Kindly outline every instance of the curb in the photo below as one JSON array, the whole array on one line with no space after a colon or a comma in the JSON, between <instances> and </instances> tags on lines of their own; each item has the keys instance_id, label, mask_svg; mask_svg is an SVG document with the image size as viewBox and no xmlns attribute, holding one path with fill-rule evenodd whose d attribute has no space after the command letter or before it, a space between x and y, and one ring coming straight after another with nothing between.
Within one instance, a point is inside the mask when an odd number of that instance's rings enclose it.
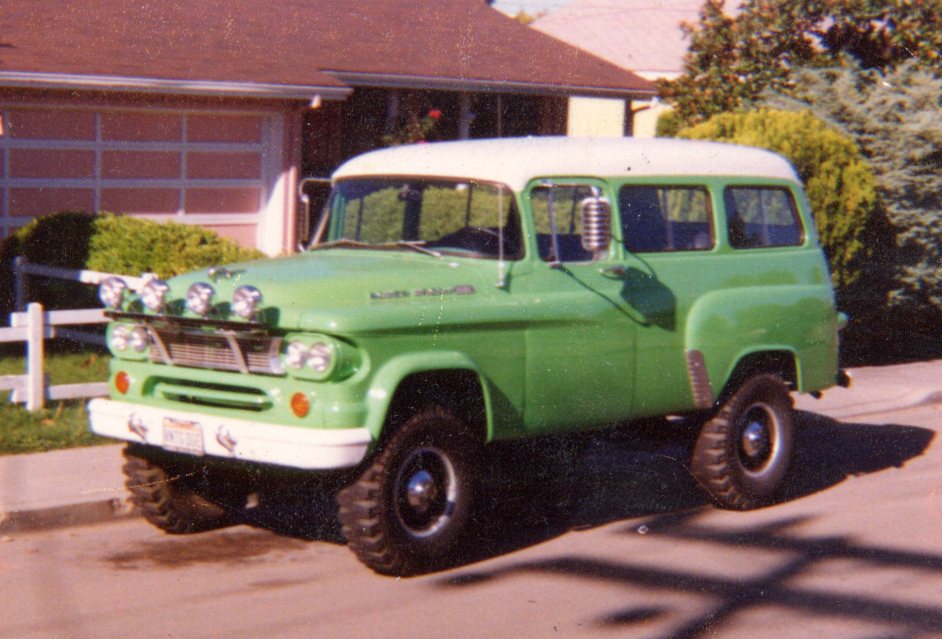
<instances>
[{"instance_id":1,"label":"curb","mask_svg":"<svg viewBox=\"0 0 942 639\"><path fill-rule=\"evenodd\" d=\"M45 508L13 511L0 513L0 534L11 534L42 531L77 526L91 525L123 520L138 517L140 513L127 497Z\"/></svg>"}]
</instances>

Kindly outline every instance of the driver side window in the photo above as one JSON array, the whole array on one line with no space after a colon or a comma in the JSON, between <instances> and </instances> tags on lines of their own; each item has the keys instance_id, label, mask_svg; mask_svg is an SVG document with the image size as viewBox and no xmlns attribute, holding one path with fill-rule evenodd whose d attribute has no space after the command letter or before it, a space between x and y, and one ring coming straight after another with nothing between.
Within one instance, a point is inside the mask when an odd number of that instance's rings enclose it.
<instances>
[{"instance_id":1,"label":"driver side window","mask_svg":"<svg viewBox=\"0 0 942 639\"><path fill-rule=\"evenodd\" d=\"M594 187L587 185L548 185L534 187L530 193L530 202L536 230L539 255L543 261L580 262L592 260L593 254L583 248L580 204L583 200L594 195ZM559 255L554 255L553 234L555 225Z\"/></svg>"}]
</instances>

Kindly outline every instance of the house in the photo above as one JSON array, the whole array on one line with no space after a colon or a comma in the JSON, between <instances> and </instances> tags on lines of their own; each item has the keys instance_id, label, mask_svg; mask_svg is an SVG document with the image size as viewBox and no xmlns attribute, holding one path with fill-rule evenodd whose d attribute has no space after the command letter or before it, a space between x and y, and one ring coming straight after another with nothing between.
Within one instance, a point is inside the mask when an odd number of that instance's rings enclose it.
<instances>
[{"instance_id":1,"label":"house","mask_svg":"<svg viewBox=\"0 0 942 639\"><path fill-rule=\"evenodd\" d=\"M682 73L684 56L690 43L680 27L684 23L695 24L705 0L572 0L559 8L537 19L531 27L580 48L649 80L674 79ZM569 134L574 135L620 135L629 134L639 137L653 137L658 117L667 107L654 101L633 106L622 100L598 99L586 96L574 96L569 103ZM738 2L730 1L728 6L738 6Z\"/></svg>"},{"instance_id":2,"label":"house","mask_svg":"<svg viewBox=\"0 0 942 639\"><path fill-rule=\"evenodd\" d=\"M565 133L568 96L594 96L626 101L651 98L654 85L624 69L515 22L480 0L442 0L404 3L397 0L134 0L0 0L0 237L36 216L65 209L102 210L204 225L240 242L274 254L293 250L306 236L307 216L297 194L304 176L327 175L345 158L380 144L430 112L437 116L430 137L445 139Z\"/></svg>"}]
</instances>

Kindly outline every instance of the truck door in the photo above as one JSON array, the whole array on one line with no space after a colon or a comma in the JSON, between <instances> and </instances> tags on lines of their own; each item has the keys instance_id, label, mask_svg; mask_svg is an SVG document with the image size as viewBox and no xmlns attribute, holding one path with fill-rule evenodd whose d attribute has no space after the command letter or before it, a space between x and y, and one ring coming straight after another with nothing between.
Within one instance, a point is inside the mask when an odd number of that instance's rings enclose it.
<instances>
[{"instance_id":1,"label":"truck door","mask_svg":"<svg viewBox=\"0 0 942 639\"><path fill-rule=\"evenodd\" d=\"M512 282L511 287L527 305L525 411L526 428L532 432L589 428L626 419L632 414L633 362L638 318L625 299L620 243L612 241L608 249L594 254L582 247L581 204L588 198L608 195L601 181L568 179L533 183L526 194L531 213L530 250L536 253L532 271Z\"/></svg>"}]
</instances>

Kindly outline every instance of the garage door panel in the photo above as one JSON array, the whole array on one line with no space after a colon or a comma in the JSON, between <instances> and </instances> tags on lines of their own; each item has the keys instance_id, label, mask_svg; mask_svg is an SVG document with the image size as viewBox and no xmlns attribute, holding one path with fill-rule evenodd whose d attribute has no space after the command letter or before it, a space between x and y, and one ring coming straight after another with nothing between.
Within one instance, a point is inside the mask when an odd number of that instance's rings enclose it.
<instances>
[{"instance_id":1,"label":"garage door panel","mask_svg":"<svg viewBox=\"0 0 942 639\"><path fill-rule=\"evenodd\" d=\"M95 189L73 188L15 188L10 190L10 214L15 217L28 216L38 216L54 212L69 210L95 211Z\"/></svg>"},{"instance_id":2,"label":"garage door panel","mask_svg":"<svg viewBox=\"0 0 942 639\"><path fill-rule=\"evenodd\" d=\"M71 149L11 149L10 154L10 176L16 178L47 178L70 179L93 178L95 174L96 157L94 151L90 151Z\"/></svg>"},{"instance_id":3,"label":"garage door panel","mask_svg":"<svg viewBox=\"0 0 942 639\"><path fill-rule=\"evenodd\" d=\"M187 155L187 177L193 179L260 179L262 162L260 153L255 152L243 153L221 153L191 152Z\"/></svg>"},{"instance_id":4,"label":"garage door panel","mask_svg":"<svg viewBox=\"0 0 942 639\"><path fill-rule=\"evenodd\" d=\"M140 188L109 188L102 190L100 208L105 211L124 214L177 214L180 209L180 193L178 189Z\"/></svg>"},{"instance_id":5,"label":"garage door panel","mask_svg":"<svg viewBox=\"0 0 942 639\"><path fill-rule=\"evenodd\" d=\"M261 193L260 189L254 188L191 188L186 191L185 207L186 213L256 213L259 209Z\"/></svg>"},{"instance_id":6,"label":"garage door panel","mask_svg":"<svg viewBox=\"0 0 942 639\"><path fill-rule=\"evenodd\" d=\"M249 143L262 143L263 123L262 118L258 116L192 114L187 117L187 141L192 142Z\"/></svg>"},{"instance_id":7,"label":"garage door panel","mask_svg":"<svg viewBox=\"0 0 942 639\"><path fill-rule=\"evenodd\" d=\"M107 179L180 179L182 164L180 152L149 151L105 151L102 155L102 178Z\"/></svg>"},{"instance_id":8,"label":"garage door panel","mask_svg":"<svg viewBox=\"0 0 942 639\"><path fill-rule=\"evenodd\" d=\"M183 118L181 114L165 114L145 112L106 112L101 113L101 131L102 139L106 141L168 142L179 142L183 140Z\"/></svg>"},{"instance_id":9,"label":"garage door panel","mask_svg":"<svg viewBox=\"0 0 942 639\"><path fill-rule=\"evenodd\" d=\"M95 112L64 109L47 110L27 109L12 109L7 111L6 133L13 140L45 140L92 141L96 140L96 117Z\"/></svg>"}]
</instances>

